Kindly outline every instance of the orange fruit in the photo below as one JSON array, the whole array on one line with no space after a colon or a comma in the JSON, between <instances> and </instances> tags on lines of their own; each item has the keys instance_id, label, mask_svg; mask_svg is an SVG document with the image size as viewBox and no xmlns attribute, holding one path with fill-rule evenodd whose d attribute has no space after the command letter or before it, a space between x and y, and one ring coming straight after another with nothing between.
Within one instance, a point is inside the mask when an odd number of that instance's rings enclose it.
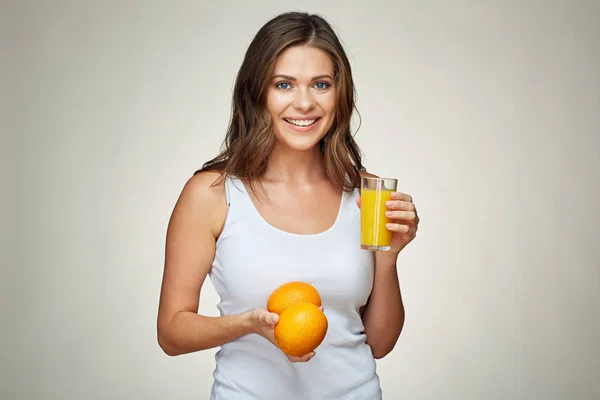
<instances>
[{"instance_id":1,"label":"orange fruit","mask_svg":"<svg viewBox=\"0 0 600 400\"><path fill-rule=\"evenodd\" d=\"M270 296L267 303L267 308L269 312L280 314L287 308L295 304L304 303L311 303L318 307L321 307L321 299L317 290L310 284L303 282L293 281L295 282L289 282L277 288Z\"/></svg>"},{"instance_id":2,"label":"orange fruit","mask_svg":"<svg viewBox=\"0 0 600 400\"><path fill-rule=\"evenodd\" d=\"M276 344L285 354L293 356L302 356L312 351L318 347L324 339L328 328L328 322L326 317L319 307L311 303L299 303L286 308L280 315L279 321L275 327L274 332L274 336Z\"/></svg>"}]
</instances>

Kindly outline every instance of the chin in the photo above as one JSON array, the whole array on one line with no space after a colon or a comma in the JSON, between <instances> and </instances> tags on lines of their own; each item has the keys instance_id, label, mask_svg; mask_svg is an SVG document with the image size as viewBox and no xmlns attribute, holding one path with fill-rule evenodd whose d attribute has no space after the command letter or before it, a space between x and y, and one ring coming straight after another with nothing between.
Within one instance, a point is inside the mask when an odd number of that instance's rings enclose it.
<instances>
[{"instance_id":1,"label":"chin","mask_svg":"<svg viewBox=\"0 0 600 400\"><path fill-rule=\"evenodd\" d=\"M290 148L296 151L300 151L304 152L313 151L317 148L320 148L319 143L319 142L314 143L314 142L309 143L311 144L293 144L293 143L289 145Z\"/></svg>"},{"instance_id":2,"label":"chin","mask_svg":"<svg viewBox=\"0 0 600 400\"><path fill-rule=\"evenodd\" d=\"M312 138L291 138L284 135L278 136L276 138L276 142L278 146L289 150L297 151L301 152L310 151L319 146L320 139L316 140Z\"/></svg>"}]
</instances>

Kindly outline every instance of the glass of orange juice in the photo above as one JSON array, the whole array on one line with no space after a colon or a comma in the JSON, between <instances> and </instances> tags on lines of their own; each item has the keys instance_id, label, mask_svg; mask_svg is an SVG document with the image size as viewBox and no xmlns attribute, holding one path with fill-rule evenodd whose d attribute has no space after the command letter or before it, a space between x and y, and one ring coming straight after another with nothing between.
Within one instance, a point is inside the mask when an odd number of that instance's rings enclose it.
<instances>
[{"instance_id":1,"label":"glass of orange juice","mask_svg":"<svg viewBox=\"0 0 600 400\"><path fill-rule=\"evenodd\" d=\"M390 222L389 218L385 214L387 210L386 201L390 200L392 192L397 191L397 179L362 177L361 182L360 215L361 223L361 248L373 251L386 251L390 250L392 232L387 229L386 224Z\"/></svg>"}]
</instances>

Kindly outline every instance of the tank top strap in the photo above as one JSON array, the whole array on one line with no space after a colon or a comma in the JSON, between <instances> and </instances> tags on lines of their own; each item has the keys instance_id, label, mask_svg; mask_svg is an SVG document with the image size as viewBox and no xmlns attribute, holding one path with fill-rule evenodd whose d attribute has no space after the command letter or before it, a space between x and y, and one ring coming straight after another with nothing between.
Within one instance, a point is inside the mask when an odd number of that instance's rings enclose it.
<instances>
[{"instance_id":1,"label":"tank top strap","mask_svg":"<svg viewBox=\"0 0 600 400\"><path fill-rule=\"evenodd\" d=\"M241 180L233 176L228 176L225 180L225 190L228 208L234 205L239 208L242 204L246 204L250 200L247 193L245 188Z\"/></svg>"},{"instance_id":2,"label":"tank top strap","mask_svg":"<svg viewBox=\"0 0 600 400\"><path fill-rule=\"evenodd\" d=\"M231 202L231 194L230 196L231 190L231 185L232 187L231 179L230 177L226 177L224 182L225 188L226 202L228 207L230 206Z\"/></svg>"}]
</instances>

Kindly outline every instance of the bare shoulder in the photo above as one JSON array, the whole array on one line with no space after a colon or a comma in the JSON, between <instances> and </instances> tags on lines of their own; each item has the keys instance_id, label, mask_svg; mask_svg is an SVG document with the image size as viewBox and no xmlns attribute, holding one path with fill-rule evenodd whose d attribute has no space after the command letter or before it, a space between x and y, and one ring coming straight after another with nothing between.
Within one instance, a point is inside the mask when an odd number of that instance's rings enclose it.
<instances>
[{"instance_id":1,"label":"bare shoulder","mask_svg":"<svg viewBox=\"0 0 600 400\"><path fill-rule=\"evenodd\" d=\"M186 183L182 191L182 197L188 198L196 203L199 203L205 206L220 202L222 199L224 202L225 194L224 181L215 184L219 179L221 174L217 171L205 171L193 175Z\"/></svg>"},{"instance_id":2,"label":"bare shoulder","mask_svg":"<svg viewBox=\"0 0 600 400\"><path fill-rule=\"evenodd\" d=\"M220 177L220 173L215 171L207 171L195 174L186 182L177 201L173 214L174 217L181 216L189 222L194 223L202 222L203 226L209 225L216 237L223 226L227 210L225 189L225 185L223 181L216 183Z\"/></svg>"}]
</instances>

